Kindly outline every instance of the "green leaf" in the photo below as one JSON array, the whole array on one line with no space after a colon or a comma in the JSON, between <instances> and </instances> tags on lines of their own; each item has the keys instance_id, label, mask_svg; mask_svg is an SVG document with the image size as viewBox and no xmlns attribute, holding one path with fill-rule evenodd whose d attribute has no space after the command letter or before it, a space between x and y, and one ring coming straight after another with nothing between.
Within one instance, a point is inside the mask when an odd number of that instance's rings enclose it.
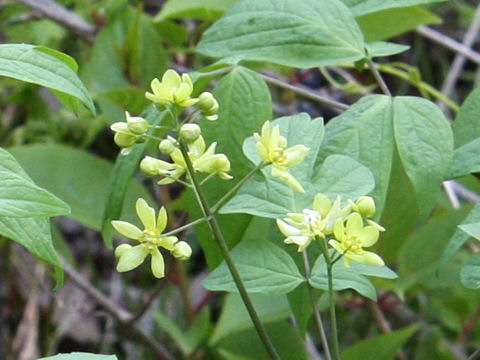
<instances>
[{"instance_id":1,"label":"green leaf","mask_svg":"<svg viewBox=\"0 0 480 360\"><path fill-rule=\"evenodd\" d=\"M201 54L218 58L234 56L238 59L269 62L282 65L303 68L332 65L359 60L364 57L364 43L361 31L347 7L339 0L304 0L300 2L295 0L273 0L269 1L243 0L232 6L225 16L206 31L196 49Z\"/></svg>"},{"instance_id":2,"label":"green leaf","mask_svg":"<svg viewBox=\"0 0 480 360\"><path fill-rule=\"evenodd\" d=\"M246 175L253 166L242 152L242 145L245 139L260 129L263 123L272 118L272 104L269 90L265 82L258 74L244 67L237 67L221 79L215 87L213 93L219 104L219 117L217 121L201 120L202 133L207 143L219 142L215 151L226 154L232 165L231 173L234 179L227 181L216 178L210 179L203 187L209 204L213 204L221 198L226 192ZM219 215L217 218L221 227L230 229L224 234L229 247L237 245L250 222L251 216L243 215ZM223 259L217 245L211 241L211 232L208 226L204 224L195 228L210 268L216 267ZM189 198L189 211L192 217L200 217L201 213L197 206L194 194L190 191Z\"/></svg>"},{"instance_id":3,"label":"green leaf","mask_svg":"<svg viewBox=\"0 0 480 360\"><path fill-rule=\"evenodd\" d=\"M309 321L313 313L313 309L311 301L308 287L308 283L302 283L296 288L287 294L291 310L295 318L297 328L301 337L305 339L308 327Z\"/></svg>"},{"instance_id":4,"label":"green leaf","mask_svg":"<svg viewBox=\"0 0 480 360\"><path fill-rule=\"evenodd\" d=\"M399 276L392 270L386 266L378 266L362 263L356 262L352 262L349 269L363 275L376 277L380 278L391 279L395 279Z\"/></svg>"},{"instance_id":5,"label":"green leaf","mask_svg":"<svg viewBox=\"0 0 480 360\"><path fill-rule=\"evenodd\" d=\"M341 355L342 360L392 360L397 352L401 349L402 345L416 332L418 331L419 325L414 325L386 334L380 335L364 340L358 342L344 351Z\"/></svg>"},{"instance_id":6,"label":"green leaf","mask_svg":"<svg viewBox=\"0 0 480 360\"><path fill-rule=\"evenodd\" d=\"M473 223L463 224L458 226L461 230L468 234L468 235L477 239L480 239L480 222L476 222L478 223Z\"/></svg>"},{"instance_id":7,"label":"green leaf","mask_svg":"<svg viewBox=\"0 0 480 360\"><path fill-rule=\"evenodd\" d=\"M112 244L112 239L114 231L110 221L120 219L121 217L124 202L132 205L125 208L133 212L134 207L133 205L137 199L133 199L129 197L127 191L134 175L138 169L138 165L145 152L147 146L153 142L152 139L136 145L132 151L126 156L119 153L114 167L108 180L105 181L106 186L103 190L106 195L106 202L103 213L98 219L103 218L100 225L104 242L107 247L111 248ZM160 125L168 118L166 112L159 112L156 107L151 106L141 116L151 124ZM154 201L148 201L150 195L143 196L149 203ZM152 129L147 132L152 135ZM139 221L135 219L134 223Z\"/></svg>"},{"instance_id":8,"label":"green leaf","mask_svg":"<svg viewBox=\"0 0 480 360\"><path fill-rule=\"evenodd\" d=\"M329 155L340 154L352 157L371 170L375 178L375 188L370 195L375 199L378 214L381 214L385 203L390 177L394 147L391 104L391 98L383 95L370 95L362 98L354 104L345 112L328 122L325 128L325 138L320 150L319 161L324 161Z\"/></svg>"},{"instance_id":9,"label":"green leaf","mask_svg":"<svg viewBox=\"0 0 480 360\"><path fill-rule=\"evenodd\" d=\"M108 182L113 169L113 164L85 151L57 144L32 144L9 149L20 163L38 184L62 199L70 205L71 209L70 217L93 229L99 230L101 226L101 220L105 206L106 196L108 192ZM136 182L128 183L128 202L133 204L139 196L151 200L148 192ZM138 223L133 206L127 208L123 215L130 222Z\"/></svg>"},{"instance_id":10,"label":"green leaf","mask_svg":"<svg viewBox=\"0 0 480 360\"><path fill-rule=\"evenodd\" d=\"M376 41L389 39L409 31L413 30L420 25L425 24L437 24L441 22L441 19L427 10L419 6L411 6L413 7L392 8L376 12L361 16L356 19L362 30L366 41ZM388 23L388 27L384 25Z\"/></svg>"},{"instance_id":11,"label":"green leaf","mask_svg":"<svg viewBox=\"0 0 480 360\"><path fill-rule=\"evenodd\" d=\"M266 360L270 359L254 328L243 302L238 294L229 294L225 299L220 318L209 342L209 346L213 349L220 352L256 360ZM308 360L303 342L295 329L285 319L291 315L285 296L269 296L258 294L251 294L251 300L264 326L281 358L285 360Z\"/></svg>"},{"instance_id":12,"label":"green leaf","mask_svg":"<svg viewBox=\"0 0 480 360\"><path fill-rule=\"evenodd\" d=\"M459 177L480 170L480 127L478 123L478 109L480 105L480 87L476 87L469 95L462 105L452 125L455 145L454 158L450 171L449 178Z\"/></svg>"},{"instance_id":13,"label":"green leaf","mask_svg":"<svg viewBox=\"0 0 480 360\"><path fill-rule=\"evenodd\" d=\"M45 357L37 359L39 360L117 360L117 357L114 355L104 355L96 354L81 352L74 352L72 353L64 354L60 354L53 356Z\"/></svg>"},{"instance_id":14,"label":"green leaf","mask_svg":"<svg viewBox=\"0 0 480 360\"><path fill-rule=\"evenodd\" d=\"M145 91L137 88L131 87L124 87L122 88L117 88L106 91L99 94L98 97L107 99L126 110L127 111L131 112L132 115L142 113L147 107L151 102L145 98Z\"/></svg>"},{"instance_id":15,"label":"green leaf","mask_svg":"<svg viewBox=\"0 0 480 360\"><path fill-rule=\"evenodd\" d=\"M61 200L52 194L38 186L29 178L11 154L0 147L0 217L45 217L69 214L70 210L69 206Z\"/></svg>"},{"instance_id":16,"label":"green leaf","mask_svg":"<svg viewBox=\"0 0 480 360\"><path fill-rule=\"evenodd\" d=\"M55 56L51 54L55 51L42 47L37 49L34 45L22 44L0 44L0 75L50 88L78 99L95 115L95 107L92 100L85 87L72 68L72 62L64 57L60 57L57 51Z\"/></svg>"},{"instance_id":17,"label":"green leaf","mask_svg":"<svg viewBox=\"0 0 480 360\"><path fill-rule=\"evenodd\" d=\"M44 261L57 267L61 267L61 265L56 252L53 246L50 229L50 223L48 218L39 217L19 218L0 217L0 234L22 245L34 255Z\"/></svg>"},{"instance_id":18,"label":"green leaf","mask_svg":"<svg viewBox=\"0 0 480 360\"><path fill-rule=\"evenodd\" d=\"M466 144L459 147L454 150L452 164L447 178L457 178L471 173L480 171L480 137L479 137Z\"/></svg>"},{"instance_id":19,"label":"green leaf","mask_svg":"<svg viewBox=\"0 0 480 360\"><path fill-rule=\"evenodd\" d=\"M446 0L387 0L342 0L350 9L355 16L359 16L387 9L394 8L408 7L414 5L431 3L442 2Z\"/></svg>"},{"instance_id":20,"label":"green leaf","mask_svg":"<svg viewBox=\"0 0 480 360\"><path fill-rule=\"evenodd\" d=\"M348 289L352 289L364 296L373 300L377 300L376 291L372 283L363 275L350 267L349 269L343 265L343 261L339 261L333 265L333 290L338 291ZM319 256L314 265L311 272L311 277L308 282L315 288L323 290L328 290L328 285L327 266L323 256Z\"/></svg>"},{"instance_id":21,"label":"green leaf","mask_svg":"<svg viewBox=\"0 0 480 360\"><path fill-rule=\"evenodd\" d=\"M397 44L388 42L381 41L377 41L366 44L366 47L371 58L380 57L393 55L398 54L410 49L410 46Z\"/></svg>"},{"instance_id":22,"label":"green leaf","mask_svg":"<svg viewBox=\"0 0 480 360\"><path fill-rule=\"evenodd\" d=\"M215 20L222 16L237 0L224 0L220 1L216 0L168 0L162 7L161 11L154 17L154 21L157 22L163 21L167 19L190 18L205 20Z\"/></svg>"},{"instance_id":23,"label":"green leaf","mask_svg":"<svg viewBox=\"0 0 480 360\"><path fill-rule=\"evenodd\" d=\"M187 331L182 331L178 325L164 314L158 311L154 312L153 317L162 330L166 332L178 346L184 355L186 356L194 352L202 340L203 340L210 330L210 314L208 308L204 308L204 310L195 316L193 323Z\"/></svg>"},{"instance_id":24,"label":"green leaf","mask_svg":"<svg viewBox=\"0 0 480 360\"><path fill-rule=\"evenodd\" d=\"M428 222L407 238L397 258L400 275L410 278L415 278L425 279L434 274L439 265L446 245L457 230L457 225L465 218L467 209L465 208L458 210L451 210L436 216L430 218Z\"/></svg>"},{"instance_id":25,"label":"green leaf","mask_svg":"<svg viewBox=\"0 0 480 360\"><path fill-rule=\"evenodd\" d=\"M417 196L420 216L426 216L435 203L441 185L450 167L453 156L453 138L450 126L439 108L428 100L416 97L397 97L393 100L394 134L399 154L408 176L412 182Z\"/></svg>"},{"instance_id":26,"label":"green leaf","mask_svg":"<svg viewBox=\"0 0 480 360\"><path fill-rule=\"evenodd\" d=\"M310 120L308 114L299 114L294 116L277 119L271 125L279 125L281 134L287 139L289 147L298 144L303 144L311 150L303 162L289 169L290 173L305 187L305 193L299 193L270 174L270 167L264 168L262 172L253 176L221 210L222 213L234 213L241 212L264 217L275 218L282 217L289 212L300 212L304 209L312 206L313 197L320 192L324 193L333 198L339 195L353 199L370 191L374 185L373 176L369 170L349 157L337 155L332 156L326 160L317 171L314 166L323 134L323 119ZM260 159L256 151L255 140L251 137L245 140L243 148L245 153L253 163L258 164Z\"/></svg>"},{"instance_id":27,"label":"green leaf","mask_svg":"<svg viewBox=\"0 0 480 360\"><path fill-rule=\"evenodd\" d=\"M461 272L461 281L464 286L471 289L476 289L480 288L480 253L476 253L471 256L466 264L462 267ZM478 223L475 232L478 233L479 224Z\"/></svg>"},{"instance_id":28,"label":"green leaf","mask_svg":"<svg viewBox=\"0 0 480 360\"><path fill-rule=\"evenodd\" d=\"M222 312L212 335L209 341L209 345L213 345L229 335L254 327L240 295L231 293L226 296L222 308ZM286 318L290 315L290 311L288 303L285 296L270 296L259 294L251 294L251 300L256 310L259 317L263 324L275 323Z\"/></svg>"},{"instance_id":29,"label":"green leaf","mask_svg":"<svg viewBox=\"0 0 480 360\"><path fill-rule=\"evenodd\" d=\"M470 235L463 230L461 226L480 222L480 203L477 203L459 227L455 232L449 241L445 249L439 262L439 267L445 265L449 261L465 242L469 239ZM465 229L469 230L468 227Z\"/></svg>"},{"instance_id":30,"label":"green leaf","mask_svg":"<svg viewBox=\"0 0 480 360\"><path fill-rule=\"evenodd\" d=\"M288 293L294 289L305 280L299 271L294 261L286 251L266 240L262 238L252 238L243 241L232 250L232 258L235 263L246 288L248 292L275 295ZM238 291L226 263L222 262L205 280L203 284L206 289L213 291L221 291L236 292Z\"/></svg>"},{"instance_id":31,"label":"green leaf","mask_svg":"<svg viewBox=\"0 0 480 360\"><path fill-rule=\"evenodd\" d=\"M480 87L477 87L471 92L461 106L459 111L452 126L453 133L454 137L455 147L457 149L479 138L480 138L480 123L478 120L478 110L480 107Z\"/></svg>"}]
</instances>

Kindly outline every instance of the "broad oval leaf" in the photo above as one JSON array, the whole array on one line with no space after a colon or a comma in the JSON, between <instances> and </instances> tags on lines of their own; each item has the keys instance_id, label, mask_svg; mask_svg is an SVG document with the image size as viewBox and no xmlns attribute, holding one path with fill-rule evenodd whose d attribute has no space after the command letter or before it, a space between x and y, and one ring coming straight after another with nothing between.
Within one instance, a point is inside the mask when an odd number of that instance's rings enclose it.
<instances>
[{"instance_id":1,"label":"broad oval leaf","mask_svg":"<svg viewBox=\"0 0 480 360\"><path fill-rule=\"evenodd\" d=\"M365 57L363 36L360 29L348 8L339 0L272 0L268 1L244 0L233 5L224 17L207 30L197 47L199 53L217 58L222 57L234 57L238 59L269 62L293 67L306 68L331 65L359 60Z\"/></svg>"},{"instance_id":2,"label":"broad oval leaf","mask_svg":"<svg viewBox=\"0 0 480 360\"><path fill-rule=\"evenodd\" d=\"M36 185L26 174L11 154L0 148L0 179L1 183L0 190L0 217L47 217L68 214L70 210L69 206L52 194Z\"/></svg>"},{"instance_id":3,"label":"broad oval leaf","mask_svg":"<svg viewBox=\"0 0 480 360\"><path fill-rule=\"evenodd\" d=\"M386 0L342 0L350 9L352 13L356 16L363 15L379 11L392 8L398 8L411 6L421 4L440 2L446 1L444 0Z\"/></svg>"},{"instance_id":4,"label":"broad oval leaf","mask_svg":"<svg viewBox=\"0 0 480 360\"><path fill-rule=\"evenodd\" d=\"M354 104L345 112L328 122L325 128L325 138L320 150L319 161L324 161L328 155L340 154L352 157L371 170L375 178L375 188L370 195L375 199L378 214L382 213L387 194L391 171L394 147L392 117L391 105L392 101L390 97L383 95L370 95L362 98Z\"/></svg>"},{"instance_id":5,"label":"broad oval leaf","mask_svg":"<svg viewBox=\"0 0 480 360\"><path fill-rule=\"evenodd\" d=\"M413 325L402 329L385 334L379 335L356 343L342 352L341 357L344 360L392 360L402 346L418 329L418 325Z\"/></svg>"},{"instance_id":6,"label":"broad oval leaf","mask_svg":"<svg viewBox=\"0 0 480 360\"><path fill-rule=\"evenodd\" d=\"M0 44L0 75L43 86L74 97L81 101L94 115L95 113L95 107L92 100L85 87L72 68L72 58L63 56L53 55L54 50L27 44Z\"/></svg>"},{"instance_id":7,"label":"broad oval leaf","mask_svg":"<svg viewBox=\"0 0 480 360\"><path fill-rule=\"evenodd\" d=\"M47 263L57 267L61 267L57 254L53 245L50 229L50 223L48 218L42 217L18 218L0 217L0 234L22 245L34 255Z\"/></svg>"},{"instance_id":8,"label":"broad oval leaf","mask_svg":"<svg viewBox=\"0 0 480 360\"><path fill-rule=\"evenodd\" d=\"M375 288L371 282L364 276L353 268L348 268L343 265L343 261L338 261L333 267L333 290L338 291L348 289L352 289L356 291L360 294L375 301L377 297ZM328 285L327 266L323 256L319 256L314 265L311 272L311 276L309 282L312 286L318 289L325 290L329 289Z\"/></svg>"},{"instance_id":9,"label":"broad oval leaf","mask_svg":"<svg viewBox=\"0 0 480 360\"><path fill-rule=\"evenodd\" d=\"M167 19L190 18L205 20L215 20L224 14L224 12L237 0L224 0L220 1L216 0L168 0L162 7L161 11L155 16L154 21L157 22L163 21Z\"/></svg>"},{"instance_id":10,"label":"broad oval leaf","mask_svg":"<svg viewBox=\"0 0 480 360\"><path fill-rule=\"evenodd\" d=\"M286 251L275 245L267 240L261 239L250 239L242 242L233 249L232 254L232 258L236 265L246 288L248 292L275 295L288 293L294 289L305 280L299 271L294 261ZM215 269L204 281L204 287L209 290L218 291L238 292L237 288L228 268L224 261L220 266Z\"/></svg>"},{"instance_id":11,"label":"broad oval leaf","mask_svg":"<svg viewBox=\"0 0 480 360\"><path fill-rule=\"evenodd\" d=\"M439 108L430 101L417 97L405 97L395 97L393 101L394 135L399 155L408 176L414 186L418 201L420 216L426 216L435 203L441 184L450 168L453 155L453 135L450 125Z\"/></svg>"},{"instance_id":12,"label":"broad oval leaf","mask_svg":"<svg viewBox=\"0 0 480 360\"><path fill-rule=\"evenodd\" d=\"M465 265L462 267L460 275L462 284L466 287L472 289L476 289L480 288L480 253L476 253L472 255Z\"/></svg>"}]
</instances>

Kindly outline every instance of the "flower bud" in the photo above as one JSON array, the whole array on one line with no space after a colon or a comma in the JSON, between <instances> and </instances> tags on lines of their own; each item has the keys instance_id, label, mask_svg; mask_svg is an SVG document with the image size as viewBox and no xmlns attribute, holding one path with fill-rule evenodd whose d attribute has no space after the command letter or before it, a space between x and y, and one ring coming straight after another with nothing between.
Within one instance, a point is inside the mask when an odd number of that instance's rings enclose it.
<instances>
[{"instance_id":1,"label":"flower bud","mask_svg":"<svg viewBox=\"0 0 480 360\"><path fill-rule=\"evenodd\" d=\"M368 196L363 196L356 200L354 204L355 204L354 210L359 212L362 215L367 218L368 218L374 215L376 211L375 203L373 198Z\"/></svg>"},{"instance_id":2,"label":"flower bud","mask_svg":"<svg viewBox=\"0 0 480 360\"><path fill-rule=\"evenodd\" d=\"M189 123L190 124L186 124L182 125L181 130L180 128L179 136L184 140L188 142L193 142L199 137L201 133L201 129L200 128L197 124L193 124Z\"/></svg>"},{"instance_id":3,"label":"flower bud","mask_svg":"<svg viewBox=\"0 0 480 360\"><path fill-rule=\"evenodd\" d=\"M120 133L120 132L115 134L114 139L115 144L122 148L127 148L133 146L136 142L136 136L132 134Z\"/></svg>"},{"instance_id":4,"label":"flower bud","mask_svg":"<svg viewBox=\"0 0 480 360\"><path fill-rule=\"evenodd\" d=\"M159 168L159 164L160 160L154 158L149 156L146 156L140 163L140 169L142 172L148 176L153 176L158 175Z\"/></svg>"},{"instance_id":5,"label":"flower bud","mask_svg":"<svg viewBox=\"0 0 480 360\"><path fill-rule=\"evenodd\" d=\"M167 138L167 139L162 140L159 145L159 149L162 153L167 154L169 154L173 152L176 148L175 140L171 138Z\"/></svg>"},{"instance_id":6,"label":"flower bud","mask_svg":"<svg viewBox=\"0 0 480 360\"><path fill-rule=\"evenodd\" d=\"M189 259L192 253L192 249L188 243L184 241L180 241L175 244L172 251L171 252L174 257L180 260L185 260Z\"/></svg>"},{"instance_id":7,"label":"flower bud","mask_svg":"<svg viewBox=\"0 0 480 360\"><path fill-rule=\"evenodd\" d=\"M132 117L127 113L127 124L128 130L130 130L133 134L140 135L144 134L146 132L150 125L146 120L141 117Z\"/></svg>"},{"instance_id":8,"label":"flower bud","mask_svg":"<svg viewBox=\"0 0 480 360\"><path fill-rule=\"evenodd\" d=\"M217 120L218 116L217 114L218 112L219 105L215 98L214 97L210 92L203 92L198 98L197 106L201 112L206 118L208 120Z\"/></svg>"}]
</instances>

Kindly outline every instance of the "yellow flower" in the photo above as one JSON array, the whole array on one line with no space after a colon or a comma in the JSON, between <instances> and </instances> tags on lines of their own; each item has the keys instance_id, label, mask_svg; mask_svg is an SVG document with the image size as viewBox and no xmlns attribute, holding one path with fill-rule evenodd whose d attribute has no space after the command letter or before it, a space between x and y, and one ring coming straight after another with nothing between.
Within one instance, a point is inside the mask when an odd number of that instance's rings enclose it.
<instances>
[{"instance_id":1,"label":"yellow flower","mask_svg":"<svg viewBox=\"0 0 480 360\"><path fill-rule=\"evenodd\" d=\"M230 171L230 163L225 154L215 154L216 142L212 143L207 150L204 138L200 135L195 141L187 144L189 157L192 163L194 171L210 174L217 174L221 179L228 180L233 178L228 172ZM157 183L162 185L171 183L179 179L187 170L187 166L180 149L176 147L168 153L173 161L172 163L152 158L148 156L144 158L140 164L140 168L148 175L158 175L166 177Z\"/></svg>"},{"instance_id":2,"label":"yellow flower","mask_svg":"<svg viewBox=\"0 0 480 360\"><path fill-rule=\"evenodd\" d=\"M351 260L378 266L384 265L384 263L380 256L372 252L365 251L363 248L372 246L376 243L379 237L379 230L377 226L371 225L364 226L364 223L362 217L359 213L355 212L348 216L346 220L340 219L337 221L334 227L334 235L336 239L329 240L329 243L335 250L344 255L344 263L346 267L350 266Z\"/></svg>"},{"instance_id":3,"label":"yellow flower","mask_svg":"<svg viewBox=\"0 0 480 360\"><path fill-rule=\"evenodd\" d=\"M117 145L122 148L121 153L124 155L128 155L131 151L136 143L142 142L145 140L142 135L147 131L150 125L146 120L140 117L132 117L129 112L125 112L126 118L126 122L117 122L113 123L110 127L115 133L114 140Z\"/></svg>"},{"instance_id":4,"label":"yellow flower","mask_svg":"<svg viewBox=\"0 0 480 360\"><path fill-rule=\"evenodd\" d=\"M300 192L304 192L303 188L300 184L286 169L290 167L302 162L308 153L309 149L305 146L300 144L287 148L287 141L284 137L280 135L280 131L279 126L270 127L270 122L266 121L262 127L261 134L255 133L254 137L257 142L256 147L259 154L263 161L268 164L273 164L271 175L277 177L283 182Z\"/></svg>"},{"instance_id":5,"label":"yellow flower","mask_svg":"<svg viewBox=\"0 0 480 360\"><path fill-rule=\"evenodd\" d=\"M122 244L116 248L115 254L119 259L117 266L117 271L122 272L130 271L143 263L147 255L151 254L151 270L154 276L158 278L164 277L164 259L158 248L163 248L169 251L176 257L183 259L187 259L191 254L191 249L188 253L189 244L182 242L181 251L178 250L178 238L175 236L165 236L161 234L165 230L167 223L167 214L164 207L161 208L156 219L154 208L148 206L146 200L139 198L136 203L136 212L144 227L143 231L134 225L124 221L112 221L113 227L121 234L128 238L138 241L139 245L133 246L126 244Z\"/></svg>"},{"instance_id":6,"label":"yellow flower","mask_svg":"<svg viewBox=\"0 0 480 360\"><path fill-rule=\"evenodd\" d=\"M350 207L341 208L341 202L339 196L333 204L326 195L319 193L314 198L312 209L305 209L300 213L289 213L283 220L277 219L277 225L282 233L287 237L284 242L287 244L295 244L299 246L298 251L300 252L307 248L315 237L325 238L325 236L332 233L334 225L338 219L342 219L351 212Z\"/></svg>"},{"instance_id":7,"label":"yellow flower","mask_svg":"<svg viewBox=\"0 0 480 360\"><path fill-rule=\"evenodd\" d=\"M146 98L158 105L164 106L170 103L174 103L183 107L188 107L194 105L198 100L197 98L189 98L193 91L193 84L188 74L183 74L181 77L176 71L169 69L164 74L161 81L156 78L151 82L151 88L153 93L147 92L145 94Z\"/></svg>"}]
</instances>

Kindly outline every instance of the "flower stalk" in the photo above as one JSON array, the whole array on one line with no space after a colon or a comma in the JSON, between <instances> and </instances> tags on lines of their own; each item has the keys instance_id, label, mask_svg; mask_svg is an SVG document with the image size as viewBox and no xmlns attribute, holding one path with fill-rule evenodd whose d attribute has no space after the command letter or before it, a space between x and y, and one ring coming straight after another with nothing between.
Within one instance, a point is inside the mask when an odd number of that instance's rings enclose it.
<instances>
[{"instance_id":1,"label":"flower stalk","mask_svg":"<svg viewBox=\"0 0 480 360\"><path fill-rule=\"evenodd\" d=\"M218 245L240 294L256 330L269 355L272 360L279 360L281 359L261 322L235 265L217 220L208 205L208 203L202 191L194 170L193 165L189 157L188 150L184 142L180 141L179 146L187 167L188 176L190 177L195 195L203 213L206 218L214 238Z\"/></svg>"}]
</instances>

